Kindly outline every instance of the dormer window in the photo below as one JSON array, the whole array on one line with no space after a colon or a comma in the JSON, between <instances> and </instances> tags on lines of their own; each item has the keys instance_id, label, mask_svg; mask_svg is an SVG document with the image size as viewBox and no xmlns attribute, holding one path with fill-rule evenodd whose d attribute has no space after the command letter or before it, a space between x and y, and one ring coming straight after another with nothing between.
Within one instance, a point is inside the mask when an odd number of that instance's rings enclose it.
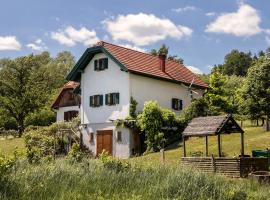
<instances>
[{"instance_id":1,"label":"dormer window","mask_svg":"<svg viewBox=\"0 0 270 200\"><path fill-rule=\"evenodd\" d=\"M108 69L108 58L100 58L102 59L98 59L94 60L94 70L97 71L101 71L107 69Z\"/></svg>"},{"instance_id":2,"label":"dormer window","mask_svg":"<svg viewBox=\"0 0 270 200\"><path fill-rule=\"evenodd\" d=\"M119 101L120 97L119 93L108 93L110 94L106 94L105 97L105 104L111 106L109 105L114 105L119 104Z\"/></svg>"},{"instance_id":3,"label":"dormer window","mask_svg":"<svg viewBox=\"0 0 270 200\"><path fill-rule=\"evenodd\" d=\"M94 96L90 96L90 107L99 107L103 105L103 95L92 95Z\"/></svg>"},{"instance_id":4,"label":"dormer window","mask_svg":"<svg viewBox=\"0 0 270 200\"><path fill-rule=\"evenodd\" d=\"M183 101L181 99L173 98L172 99L172 109L179 111L183 109Z\"/></svg>"}]
</instances>

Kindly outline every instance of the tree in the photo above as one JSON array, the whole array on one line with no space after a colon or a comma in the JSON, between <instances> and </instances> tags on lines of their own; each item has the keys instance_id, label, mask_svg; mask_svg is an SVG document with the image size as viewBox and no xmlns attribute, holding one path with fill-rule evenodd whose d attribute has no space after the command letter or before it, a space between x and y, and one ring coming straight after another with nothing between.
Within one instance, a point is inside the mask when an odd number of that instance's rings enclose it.
<instances>
[{"instance_id":1,"label":"tree","mask_svg":"<svg viewBox=\"0 0 270 200\"><path fill-rule=\"evenodd\" d=\"M224 60L224 64L215 66L214 69L215 70L219 69L218 70L225 75L228 75L245 76L249 67L251 66L253 61L252 56L250 52L247 53L243 52L239 52L239 51L235 49L225 56Z\"/></svg>"},{"instance_id":2,"label":"tree","mask_svg":"<svg viewBox=\"0 0 270 200\"><path fill-rule=\"evenodd\" d=\"M20 136L25 128L24 121L27 115L32 112L43 104L45 100L43 97L42 82L36 79L35 78L36 71L40 68L40 64L38 61L39 57L31 55L29 56L21 57L14 60L9 60L0 73L0 104L1 108L5 110L8 115L7 117L13 117L16 121Z\"/></svg>"},{"instance_id":3,"label":"tree","mask_svg":"<svg viewBox=\"0 0 270 200\"><path fill-rule=\"evenodd\" d=\"M226 77L220 73L216 72L210 75L209 83L209 87L208 91L205 96L205 98L208 104L209 108L209 114L211 115L215 115L220 113L221 112L227 112L228 110L229 105L225 90L224 91L225 80L226 82Z\"/></svg>"},{"instance_id":4,"label":"tree","mask_svg":"<svg viewBox=\"0 0 270 200\"><path fill-rule=\"evenodd\" d=\"M176 55L168 55L169 47L167 47L164 43L158 50L156 49L152 49L150 52L150 54L156 56L160 55L164 55L164 56L168 57L168 60L171 60L178 63L183 64L184 62L184 60L178 56Z\"/></svg>"},{"instance_id":5,"label":"tree","mask_svg":"<svg viewBox=\"0 0 270 200\"><path fill-rule=\"evenodd\" d=\"M224 74L230 75L245 76L249 67L250 67L252 63L252 59L251 54L249 51L248 53L240 52L237 50L232 50L231 53L227 54L225 57L225 61L223 71Z\"/></svg>"},{"instance_id":6,"label":"tree","mask_svg":"<svg viewBox=\"0 0 270 200\"><path fill-rule=\"evenodd\" d=\"M0 75L0 109L7 114L5 117L15 119L19 133L20 137L25 129L25 120L31 114L42 108L49 107L52 94L66 83L65 76L74 63L74 57L68 52L59 53L55 58L51 58L48 52L44 52L38 55L31 55L17 58L13 60L5 59L0 62L1 66ZM42 112L42 114L48 115L48 122L50 122L52 118L52 113L48 112ZM37 114L34 114L35 118L38 118Z\"/></svg>"},{"instance_id":7,"label":"tree","mask_svg":"<svg viewBox=\"0 0 270 200\"><path fill-rule=\"evenodd\" d=\"M270 114L270 108L269 104L270 100L270 59L266 57L265 58L261 57L248 71L247 77L244 82L243 86L240 91L241 101L242 104L245 112L254 118L262 116L266 116L267 118L267 123L269 122ZM266 129L269 130L269 124Z\"/></svg>"}]
</instances>

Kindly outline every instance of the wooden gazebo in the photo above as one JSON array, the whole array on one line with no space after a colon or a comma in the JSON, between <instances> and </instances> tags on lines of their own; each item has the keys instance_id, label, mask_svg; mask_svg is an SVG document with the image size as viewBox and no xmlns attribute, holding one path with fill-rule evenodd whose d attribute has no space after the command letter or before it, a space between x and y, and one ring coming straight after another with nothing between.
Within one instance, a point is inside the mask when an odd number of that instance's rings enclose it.
<instances>
[{"instance_id":1,"label":"wooden gazebo","mask_svg":"<svg viewBox=\"0 0 270 200\"><path fill-rule=\"evenodd\" d=\"M208 156L208 136L217 136L218 152L218 156L222 158L221 137L222 134L239 133L241 134L241 155L244 156L244 132L242 129L233 118L230 114L226 116L215 116L201 117L195 118L189 123L187 127L184 131L182 135L183 137L184 157L186 157L186 149L185 140L189 137L205 137L206 149L205 154L206 152L206 156Z\"/></svg>"},{"instance_id":2,"label":"wooden gazebo","mask_svg":"<svg viewBox=\"0 0 270 200\"><path fill-rule=\"evenodd\" d=\"M233 177L246 177L250 172L260 170L268 170L268 162L267 158L256 158L246 157L244 154L244 132L242 129L233 118L231 114L223 116L211 116L194 118L188 125L182 134L183 140L183 151L182 164L187 165L192 165L204 171L209 172L217 172ZM232 133L241 133L241 154L237 157L233 158L227 157L222 157L221 134L230 134ZM186 148L186 140L190 137L205 137L205 157L187 157ZM218 152L218 157L213 156L209 157L208 152L208 136L217 136Z\"/></svg>"}]
</instances>

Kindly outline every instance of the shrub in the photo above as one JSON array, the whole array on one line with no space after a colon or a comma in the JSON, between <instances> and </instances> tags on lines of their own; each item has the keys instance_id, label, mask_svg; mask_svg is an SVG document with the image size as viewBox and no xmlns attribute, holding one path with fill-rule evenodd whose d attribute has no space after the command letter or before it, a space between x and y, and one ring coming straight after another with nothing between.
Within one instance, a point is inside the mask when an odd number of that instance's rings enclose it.
<instances>
[{"instance_id":1,"label":"shrub","mask_svg":"<svg viewBox=\"0 0 270 200\"><path fill-rule=\"evenodd\" d=\"M103 164L103 166L107 169L112 170L118 172L120 172L130 168L130 164L126 162L122 161L121 161L118 159L111 156L105 151L103 151L99 156L99 158Z\"/></svg>"},{"instance_id":2,"label":"shrub","mask_svg":"<svg viewBox=\"0 0 270 200\"><path fill-rule=\"evenodd\" d=\"M143 111L137 117L137 124L141 131L144 132L146 137L147 151L158 150L161 148L161 144L165 142L165 145L174 141L180 139L181 135L178 133L185 127L181 119L177 117L175 113L170 110L161 108L156 101L149 101L145 102Z\"/></svg>"},{"instance_id":3,"label":"shrub","mask_svg":"<svg viewBox=\"0 0 270 200\"><path fill-rule=\"evenodd\" d=\"M73 162L81 162L86 155L81 149L79 145L80 144L74 143L68 153L68 158Z\"/></svg>"},{"instance_id":4,"label":"shrub","mask_svg":"<svg viewBox=\"0 0 270 200\"><path fill-rule=\"evenodd\" d=\"M25 125L28 126L30 125L35 126L47 126L52 124L56 120L56 116L55 112L54 112L48 108L43 108L35 112L30 114L25 120Z\"/></svg>"},{"instance_id":5,"label":"shrub","mask_svg":"<svg viewBox=\"0 0 270 200\"><path fill-rule=\"evenodd\" d=\"M76 138L77 137L76 133L78 125L78 119L74 119L74 120L68 123L67 122L55 123L49 126L45 127L29 127L27 131L24 136L27 151L26 152L27 157L29 162L32 163L37 163L41 161L41 159L50 156L55 157L55 155L60 154L65 154L66 152L65 146L69 143L69 140L67 135L63 135L59 133L60 128L61 129L67 129L74 130L69 133L73 134L72 138Z\"/></svg>"}]
</instances>

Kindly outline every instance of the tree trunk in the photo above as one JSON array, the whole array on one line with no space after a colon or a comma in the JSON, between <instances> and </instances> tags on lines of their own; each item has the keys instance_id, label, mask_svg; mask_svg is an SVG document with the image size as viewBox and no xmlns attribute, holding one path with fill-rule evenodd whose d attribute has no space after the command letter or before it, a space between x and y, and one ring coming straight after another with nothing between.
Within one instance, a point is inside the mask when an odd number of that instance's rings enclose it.
<instances>
[{"instance_id":1,"label":"tree trunk","mask_svg":"<svg viewBox=\"0 0 270 200\"><path fill-rule=\"evenodd\" d=\"M266 124L265 129L266 131L270 131L270 127L269 116L267 116L266 119Z\"/></svg>"},{"instance_id":2,"label":"tree trunk","mask_svg":"<svg viewBox=\"0 0 270 200\"><path fill-rule=\"evenodd\" d=\"M262 125L260 126L264 126L265 120L266 119L262 118Z\"/></svg>"},{"instance_id":3,"label":"tree trunk","mask_svg":"<svg viewBox=\"0 0 270 200\"><path fill-rule=\"evenodd\" d=\"M21 137L23 133L25 128L24 125L24 120L19 120L18 123L18 129L19 135L17 136Z\"/></svg>"}]
</instances>

